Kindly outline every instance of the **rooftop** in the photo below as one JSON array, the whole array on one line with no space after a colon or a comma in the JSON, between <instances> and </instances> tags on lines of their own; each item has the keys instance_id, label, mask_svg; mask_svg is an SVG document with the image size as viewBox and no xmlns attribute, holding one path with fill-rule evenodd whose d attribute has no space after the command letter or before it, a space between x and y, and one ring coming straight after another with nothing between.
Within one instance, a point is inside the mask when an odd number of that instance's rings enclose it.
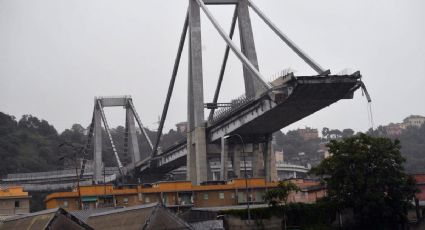
<instances>
[{"instance_id":1,"label":"rooftop","mask_svg":"<svg viewBox=\"0 0 425 230\"><path fill-rule=\"evenodd\" d=\"M28 192L26 192L24 191L22 186L18 186L14 185L13 186L5 185L0 185L0 199L15 197L29 197Z\"/></svg>"}]
</instances>

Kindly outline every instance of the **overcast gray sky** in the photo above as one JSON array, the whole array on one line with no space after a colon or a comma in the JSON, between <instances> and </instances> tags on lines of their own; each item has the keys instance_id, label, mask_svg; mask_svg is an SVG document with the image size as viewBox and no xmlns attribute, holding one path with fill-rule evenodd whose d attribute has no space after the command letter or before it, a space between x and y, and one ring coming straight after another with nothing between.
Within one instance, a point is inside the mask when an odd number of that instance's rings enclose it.
<instances>
[{"instance_id":1,"label":"overcast gray sky","mask_svg":"<svg viewBox=\"0 0 425 230\"><path fill-rule=\"evenodd\" d=\"M61 131L76 123L86 126L90 123L94 96L131 95L142 121L150 128L157 128L156 122L162 110L187 6L187 0L165 0L161 1L145 0L0 0L0 111L19 117L25 114L31 114L48 121ZM373 113L375 125L399 122L410 114L425 114L425 107L422 101L425 97L425 1L421 0L262 0L254 1L269 18L297 44L320 64L335 73L347 68L360 71L373 99ZM267 78L287 67L297 70L298 75L315 73L287 48L251 10L254 33L261 72ZM320 128L327 127L340 129L350 127L360 131L369 129L366 100L358 91L353 100L343 100L294 124L288 128L310 126ZM202 20L204 83L205 102L211 102L225 45L205 16ZM185 50L178 76L166 128L173 128L175 123L186 120L187 50ZM243 93L242 68L235 56L231 54L220 100L224 103ZM231 6L210 6L211 10L224 28L228 31L233 11ZM113 108L105 110L112 126L124 125L125 114L123 109Z\"/></svg>"}]
</instances>

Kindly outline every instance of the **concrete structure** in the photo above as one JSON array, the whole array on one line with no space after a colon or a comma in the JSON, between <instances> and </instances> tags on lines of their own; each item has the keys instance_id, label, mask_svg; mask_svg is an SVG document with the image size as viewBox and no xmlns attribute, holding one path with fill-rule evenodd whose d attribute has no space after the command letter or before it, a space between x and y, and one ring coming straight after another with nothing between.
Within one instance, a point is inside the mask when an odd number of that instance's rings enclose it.
<instances>
[{"instance_id":1,"label":"concrete structure","mask_svg":"<svg viewBox=\"0 0 425 230\"><path fill-rule=\"evenodd\" d=\"M209 183L202 185L193 185L190 181L160 182L149 185L138 185L118 187L111 185L104 185L82 186L80 191L82 206L85 209L90 209L110 207L129 207L144 204L162 202L166 207L180 209L180 208L199 207L228 206L246 204L247 197L244 179L235 179L227 182L221 182ZM291 194L290 201L295 202L304 202L308 203L315 202L317 198L323 197L326 193L318 181L314 181L301 179L293 179L291 180L301 188L301 193ZM69 192L61 192L53 193L47 196L45 202L47 208L53 208L60 207L69 210L77 210L80 199L77 190ZM266 183L263 178L250 178L248 181L250 203L265 203L263 196L266 190L277 186L276 182L270 182Z\"/></svg>"},{"instance_id":2,"label":"concrete structure","mask_svg":"<svg viewBox=\"0 0 425 230\"><path fill-rule=\"evenodd\" d=\"M229 175L229 178L242 177L238 162L243 162L242 156L242 144L239 138L234 137L226 139L226 145L222 148L221 141L224 136L236 134L241 135L245 143L245 155L249 158L255 157L258 175L263 175L270 181L276 180L276 171L272 168L265 170L264 166L273 165L274 157L272 153L270 137L272 133L341 99L345 98L362 84L359 81L360 76L358 73L354 75L341 76L301 77L292 77L282 85L277 86L266 92L260 97L255 99L241 99L230 107L218 110L211 120L206 123L206 144L209 161L222 158L230 162L233 168L234 175ZM141 162L137 164L139 175L144 183L164 179L163 175L184 165L187 160L186 156L188 151L186 142L182 142L167 149L147 162ZM208 180L213 180L214 177L210 168L202 168L206 171ZM285 116L281 114L291 114L291 116ZM148 177L156 174L154 178Z\"/></svg>"},{"instance_id":3,"label":"concrete structure","mask_svg":"<svg viewBox=\"0 0 425 230\"><path fill-rule=\"evenodd\" d=\"M310 169L304 166L300 165L291 164L283 161L277 161L276 164L277 177L279 181L292 178L305 178L307 173ZM209 166L213 176L212 181L226 181L221 177L222 166L219 159L215 160L209 161ZM184 181L186 178L186 165L172 171L167 174L165 179L168 181ZM234 178L235 174L233 170L233 165L229 162L228 162L226 171L228 176L229 177L225 180ZM251 159L248 159L246 165L247 174L248 178L253 178L252 163ZM244 162L239 162L240 166L239 167L240 171L244 172L245 168Z\"/></svg>"},{"instance_id":4,"label":"concrete structure","mask_svg":"<svg viewBox=\"0 0 425 230\"><path fill-rule=\"evenodd\" d=\"M357 73L350 76L342 76L338 80L329 76L330 72L324 69L310 58L267 18L251 0L189 0L189 6L184 25L164 107L158 131L158 137L152 153L152 159L137 163L138 171L142 181L149 181L154 180L153 174L162 175L176 168L180 167L182 162L186 162L187 170L187 179L197 184L217 178L224 179L228 178L226 163L232 161L234 177L242 177L239 166L242 157L251 158L253 167L253 177L262 176L268 181L276 180L275 161L270 138L273 132L302 118L342 98L350 98L355 90L363 85L358 81L361 74ZM284 75L270 84L264 81L259 69L249 9L253 10L296 54L317 72L318 76L304 77L298 82L294 76ZM182 52L187 33L188 37L189 64L188 85L188 122L187 141L171 148L158 155L157 151L167 113ZM203 92L203 79L201 25L200 15L202 10L219 34L227 44L217 86L212 103L205 103ZM242 63L245 88L245 95L229 103L218 103L218 97L230 49ZM220 5L235 5L235 11L232 21L229 36L223 29L209 10L207 4ZM288 98L297 91L298 86L288 84L289 82L302 84L315 83L313 87L307 87L311 98L300 96L301 101L297 101L292 104ZM220 157L221 171L218 177L211 172L209 161ZM241 48L237 47L232 40L237 21L238 23ZM208 121L204 120L204 107L211 109ZM227 135L234 136L238 134L241 140L233 138L226 140L222 139ZM326 84L336 84L327 89ZM224 105L224 110L214 111Z\"/></svg>"},{"instance_id":5,"label":"concrete structure","mask_svg":"<svg viewBox=\"0 0 425 230\"><path fill-rule=\"evenodd\" d=\"M101 124L103 120L105 130L109 138L116 160L120 172L120 176L125 176L126 172L134 168L135 164L148 156L140 154L137 138L135 120L136 119L137 123L149 146L152 150L152 143L144 128L139 116L136 111L130 96L119 96L117 97L97 97L94 101L94 110L86 147L84 152L86 153L91 146L91 139L94 139L93 149L94 155L94 172L93 179L94 183L102 183L104 178L103 173L102 150L102 128ZM130 161L125 167L122 163L115 146L109 128L103 108L106 107L115 107L120 105L126 109L126 117L125 124L126 132L125 136L124 157L129 154ZM83 176L84 168L84 164L81 171Z\"/></svg>"},{"instance_id":6,"label":"concrete structure","mask_svg":"<svg viewBox=\"0 0 425 230\"><path fill-rule=\"evenodd\" d=\"M77 177L75 169L66 169L62 170L58 170L45 172L19 173L9 174L1 180L1 183L5 185L11 185L18 184L23 187L25 191L29 192L50 191L65 190L74 188L77 184ZM78 175L81 185L91 185L93 180L93 168L94 162L90 160L85 160L83 174ZM116 180L116 175L119 175L119 169L116 167L105 167L102 172L102 176L107 182ZM81 163L78 167L81 169L83 164L81 159Z\"/></svg>"},{"instance_id":7,"label":"concrete structure","mask_svg":"<svg viewBox=\"0 0 425 230\"><path fill-rule=\"evenodd\" d=\"M115 178L122 178L130 172L144 183L161 180L167 173L186 164L187 168L186 179L197 185L210 180L244 177L240 167L245 158L252 160L252 177L262 177L268 182L277 180L276 161L271 142L272 133L340 100L352 98L354 91L361 87L365 88L359 72L349 75L331 75L329 70L323 68L305 53L278 28L261 11L251 0L188 0L189 5L162 114L158 129L158 134L154 146L150 141L129 96L115 97L99 97L94 100L95 104L86 147L83 151L85 160L90 149L94 152L94 162L93 183L103 183L102 140L102 120L113 150L119 171ZM311 76L297 76L287 71L270 83L265 82L259 68L250 15L250 9L293 51L318 74ZM186 36L188 37L189 66L188 76L187 139L159 153L158 149L185 42ZM205 103L203 92L203 78L201 24L201 10L225 42L226 46L217 85L212 103ZM245 94L229 103L219 103L218 98L230 50L242 63ZM110 106L123 106L126 110L126 143L124 156L128 151L131 161L123 164L115 147L103 109ZM234 5L235 9L229 34L226 33L206 5ZM151 148L151 153L140 153L135 131L135 119ZM232 40L236 24L238 23L241 48L237 47ZM216 159L220 159L220 173L213 173L211 163ZM205 107L211 110L207 121L204 112ZM84 163L80 175L84 177ZM225 166L231 163L232 171Z\"/></svg>"},{"instance_id":8,"label":"concrete structure","mask_svg":"<svg viewBox=\"0 0 425 230\"><path fill-rule=\"evenodd\" d=\"M18 215L26 214L30 212L30 197L26 191L24 191L22 186L16 186L0 185L0 216L6 217Z\"/></svg>"}]
</instances>

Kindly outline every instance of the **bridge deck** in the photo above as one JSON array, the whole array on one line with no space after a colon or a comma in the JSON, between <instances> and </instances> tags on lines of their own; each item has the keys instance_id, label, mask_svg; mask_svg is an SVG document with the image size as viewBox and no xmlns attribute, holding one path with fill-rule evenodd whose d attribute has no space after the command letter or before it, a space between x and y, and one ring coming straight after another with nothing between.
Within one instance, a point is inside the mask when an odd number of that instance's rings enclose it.
<instances>
[{"instance_id":1,"label":"bridge deck","mask_svg":"<svg viewBox=\"0 0 425 230\"><path fill-rule=\"evenodd\" d=\"M352 75L335 75L323 76L293 77L279 85L277 85L260 97L252 100L242 100L240 104L236 104L233 108L221 112L220 116L210 121L207 127L207 137L210 142L218 141L221 136L236 133L246 137L270 134L287 126L324 108L342 99L349 99L353 97L353 92L359 88L361 75L357 73ZM186 154L185 141L183 141L165 151L154 159L154 168L150 167L142 167L143 174L156 173L159 175L177 168L185 164ZM137 164L140 170L141 164Z\"/></svg>"},{"instance_id":2,"label":"bridge deck","mask_svg":"<svg viewBox=\"0 0 425 230\"><path fill-rule=\"evenodd\" d=\"M293 91L286 100L281 103L278 102L276 106L260 116L259 116L232 132L244 135L250 135L267 134L275 132L324 108L342 99L348 98L352 98L353 89L354 91L360 86L357 79L350 76L331 76L327 77L299 77L288 83L287 87L293 87ZM235 114L240 113L240 111L236 111Z\"/></svg>"}]
</instances>

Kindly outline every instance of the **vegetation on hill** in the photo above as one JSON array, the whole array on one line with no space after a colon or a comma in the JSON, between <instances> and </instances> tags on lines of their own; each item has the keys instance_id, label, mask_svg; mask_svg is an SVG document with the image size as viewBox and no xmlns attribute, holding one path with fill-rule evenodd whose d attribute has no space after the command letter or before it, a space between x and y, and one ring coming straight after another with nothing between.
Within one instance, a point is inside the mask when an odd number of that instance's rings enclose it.
<instances>
[{"instance_id":1,"label":"vegetation on hill","mask_svg":"<svg viewBox=\"0 0 425 230\"><path fill-rule=\"evenodd\" d=\"M274 148L275 150L284 152L284 161L295 164L317 166L324 158L323 151L325 144L332 140L339 140L357 135L352 129L346 129L342 130L334 129L330 129L325 127L322 131L322 138L315 138L306 140L295 130L289 131L285 134L279 131L274 134L275 142ZM378 137L386 137L391 139L400 141L401 151L402 156L406 159L404 166L408 173L425 173L425 124L420 127L408 127L405 129L398 135L391 135L386 132L385 127L381 126L373 130L369 130L366 134Z\"/></svg>"},{"instance_id":2,"label":"vegetation on hill","mask_svg":"<svg viewBox=\"0 0 425 230\"><path fill-rule=\"evenodd\" d=\"M29 115L25 115L18 121L13 117L0 112L0 160L0 175L4 175L13 172L31 172L45 170L53 170L57 164L57 158L55 157L58 150L59 139L57 131L48 122Z\"/></svg>"},{"instance_id":3,"label":"vegetation on hill","mask_svg":"<svg viewBox=\"0 0 425 230\"><path fill-rule=\"evenodd\" d=\"M61 158L72 154L74 150L71 148L59 147L60 144L66 142L72 143L78 146L84 146L87 140L87 136L86 129L79 124L75 124L69 129L64 130L62 133L58 133L55 128L46 121L30 115L25 115L19 120L12 116L0 112L0 176L4 176L10 173L21 173L47 171L62 169L68 163L62 161ZM115 144L122 160L127 163L130 160L128 155L124 155L124 147L125 127L119 126L110 130ZM184 135L171 129L170 132L162 136L161 148L166 148L174 144L185 137ZM113 154L111 146L107 138L103 138L103 153L104 161L107 166L116 166L116 161ZM145 139L138 132L138 140L141 152L146 155L150 153L148 145ZM156 132L147 130L148 134L152 141L155 141L156 136ZM103 129L103 137L107 137L106 133ZM87 157L92 160L92 153Z\"/></svg>"},{"instance_id":4,"label":"vegetation on hill","mask_svg":"<svg viewBox=\"0 0 425 230\"><path fill-rule=\"evenodd\" d=\"M405 166L406 170L410 173L425 173L425 124L420 127L409 127L404 129L402 133L396 136L388 134L384 127L380 126L373 131L370 129L368 133L375 136L388 137L394 140L395 139L399 140L401 145L401 152L404 158L406 158Z\"/></svg>"},{"instance_id":5,"label":"vegetation on hill","mask_svg":"<svg viewBox=\"0 0 425 230\"><path fill-rule=\"evenodd\" d=\"M79 124L75 124L70 128L58 133L53 126L46 121L30 115L25 115L18 120L14 117L0 112L0 160L0 176L4 176L9 173L21 173L63 169L65 162L58 161L61 157L72 153L72 148L61 148L57 146L66 141L78 145L84 146L87 139L87 128ZM324 159L323 146L330 140L339 139L353 136L355 132L351 129L341 130L325 128L322 131L322 138L314 138L306 140L295 130L286 133L278 132L274 134L275 142L274 146L275 150L284 152L284 160L291 163L302 165L317 165ZM398 136L390 138L401 140L401 153L407 160L405 164L407 172L425 172L425 156L425 125L420 128L410 127ZM122 162L130 162L129 154L124 155L124 147L125 129L122 125L110 130ZM163 135L160 146L163 150L184 139L186 135L172 129ZM103 159L107 166L117 166L108 138L103 138ZM145 156L150 153L146 139L138 133L138 140L141 154ZM387 136L383 127L379 127L373 131L369 131L370 135ZM156 140L156 131L146 130L152 141ZM103 129L103 137L107 137L106 133ZM87 158L92 159L92 153Z\"/></svg>"}]
</instances>

